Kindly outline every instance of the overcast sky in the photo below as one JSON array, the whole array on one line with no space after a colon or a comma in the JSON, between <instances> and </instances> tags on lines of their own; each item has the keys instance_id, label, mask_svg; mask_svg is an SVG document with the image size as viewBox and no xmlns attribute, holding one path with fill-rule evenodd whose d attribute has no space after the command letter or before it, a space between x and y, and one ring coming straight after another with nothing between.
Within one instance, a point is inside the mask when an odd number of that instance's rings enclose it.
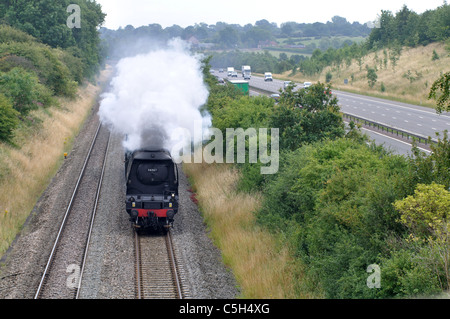
<instances>
[{"instance_id":1,"label":"overcast sky","mask_svg":"<svg viewBox=\"0 0 450 319\"><path fill-rule=\"evenodd\" d=\"M259 20L265 19L271 22L275 22L279 26L284 22L292 21L300 23L326 22L336 15L346 18L348 21L364 23L375 20L382 10L389 10L395 13L401 9L404 4L417 13L421 13L429 9L434 9L443 4L444 0L374 0L370 1L362 0L266 0L158 0L96 0L102 7L107 16L103 26L113 29L130 25L137 27L154 23L160 24L163 28L177 24L183 28L198 23L214 24L218 22L244 25L249 23L253 24Z\"/></svg>"}]
</instances>

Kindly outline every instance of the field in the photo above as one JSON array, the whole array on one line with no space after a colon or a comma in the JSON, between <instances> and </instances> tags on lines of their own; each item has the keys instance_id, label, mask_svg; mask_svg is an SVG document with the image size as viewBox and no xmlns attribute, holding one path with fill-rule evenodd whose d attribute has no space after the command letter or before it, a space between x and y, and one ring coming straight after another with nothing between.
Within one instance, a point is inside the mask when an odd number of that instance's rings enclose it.
<instances>
[{"instance_id":1,"label":"field","mask_svg":"<svg viewBox=\"0 0 450 319\"><path fill-rule=\"evenodd\" d=\"M329 44L335 44L336 46L347 41L355 42L358 43L362 42L366 38L362 37L337 36L335 37L315 37L287 38L282 38L278 39L279 45L294 44L302 44L306 46L313 44L318 48L322 45ZM328 48L324 48L325 50Z\"/></svg>"},{"instance_id":2,"label":"field","mask_svg":"<svg viewBox=\"0 0 450 319\"><path fill-rule=\"evenodd\" d=\"M346 41L350 46L353 42L358 43L364 41L365 37L358 37L338 36L336 37L319 37L313 38L309 37L301 38L281 38L277 40L279 47L268 47L262 49L268 51L275 56L279 58L279 53L283 52L287 54L289 58L293 54L303 55L306 57L310 57L315 49L319 49L325 51L330 47L336 48L340 48ZM304 45L304 48L289 48L288 45Z\"/></svg>"},{"instance_id":3,"label":"field","mask_svg":"<svg viewBox=\"0 0 450 319\"><path fill-rule=\"evenodd\" d=\"M279 58L280 53L285 53L289 58L293 55L302 55L306 57L310 57L314 49L318 48L324 51L331 47L340 48L346 40L350 45L352 42L359 43L364 41L365 37L358 37L339 36L335 37L321 37L313 38L309 37L299 38L281 38L277 39L279 46L259 48L260 49L242 49L243 52L261 52L267 51L271 54L277 58ZM290 45L297 45L301 44L305 45L305 48L290 48L286 46Z\"/></svg>"}]
</instances>

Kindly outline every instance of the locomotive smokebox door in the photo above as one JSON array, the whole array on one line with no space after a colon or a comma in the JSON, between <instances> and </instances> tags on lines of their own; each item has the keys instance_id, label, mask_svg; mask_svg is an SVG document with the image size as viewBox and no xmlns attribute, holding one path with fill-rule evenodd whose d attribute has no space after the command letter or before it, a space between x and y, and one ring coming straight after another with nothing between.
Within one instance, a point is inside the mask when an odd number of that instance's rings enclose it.
<instances>
[{"instance_id":1,"label":"locomotive smokebox door","mask_svg":"<svg viewBox=\"0 0 450 319\"><path fill-rule=\"evenodd\" d=\"M140 228L165 229L172 227L178 208L178 174L177 167L168 151L163 149L154 150L150 149L142 149L132 152L128 152L125 156L126 198L126 208L127 212L130 216L130 220L135 226Z\"/></svg>"}]
</instances>

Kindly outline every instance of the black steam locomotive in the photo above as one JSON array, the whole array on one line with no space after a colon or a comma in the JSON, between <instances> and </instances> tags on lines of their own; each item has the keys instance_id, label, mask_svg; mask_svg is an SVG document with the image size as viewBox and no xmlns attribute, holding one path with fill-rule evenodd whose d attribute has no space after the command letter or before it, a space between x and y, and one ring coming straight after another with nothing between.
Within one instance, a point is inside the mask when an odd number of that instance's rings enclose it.
<instances>
[{"instance_id":1,"label":"black steam locomotive","mask_svg":"<svg viewBox=\"0 0 450 319\"><path fill-rule=\"evenodd\" d=\"M178 210L178 171L177 167L168 151L163 149L154 150L148 149L144 149L125 153L126 200L126 210L134 227L140 229L166 230L173 226L174 218Z\"/></svg>"}]
</instances>

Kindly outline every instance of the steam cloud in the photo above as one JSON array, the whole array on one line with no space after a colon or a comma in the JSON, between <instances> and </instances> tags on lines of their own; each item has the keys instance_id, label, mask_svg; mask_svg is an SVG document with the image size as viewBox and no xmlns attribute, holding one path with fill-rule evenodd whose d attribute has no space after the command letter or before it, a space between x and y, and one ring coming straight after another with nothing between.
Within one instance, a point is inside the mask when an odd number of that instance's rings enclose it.
<instances>
[{"instance_id":1,"label":"steam cloud","mask_svg":"<svg viewBox=\"0 0 450 319\"><path fill-rule=\"evenodd\" d=\"M180 141L172 133L181 129L188 130L194 136L195 125L199 124L208 128L211 124L210 116L202 117L200 107L206 103L208 96L208 91L203 81L203 75L201 71L201 63L198 57L191 54L183 40L177 39L169 42L167 48L123 59L119 61L116 67L117 74L111 82L111 90L107 93L103 94L99 112L101 122L106 125L113 131L121 133L128 137L124 141L123 146L130 151L142 148L165 148L170 149Z\"/></svg>"}]
</instances>

